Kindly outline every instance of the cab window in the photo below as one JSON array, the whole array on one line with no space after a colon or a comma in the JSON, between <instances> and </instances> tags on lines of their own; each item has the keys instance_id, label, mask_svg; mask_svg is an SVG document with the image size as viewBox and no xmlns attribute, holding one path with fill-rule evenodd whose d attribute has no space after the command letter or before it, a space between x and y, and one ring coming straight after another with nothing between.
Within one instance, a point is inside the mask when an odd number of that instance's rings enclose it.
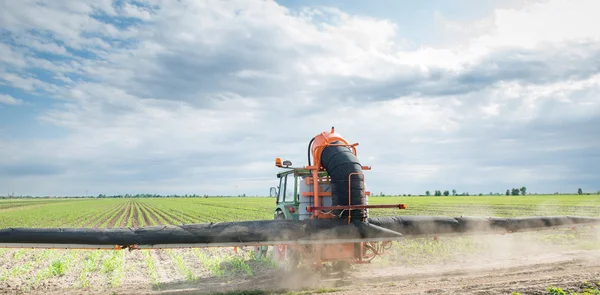
<instances>
[{"instance_id":1,"label":"cab window","mask_svg":"<svg viewBox=\"0 0 600 295\"><path fill-rule=\"evenodd\" d=\"M294 202L295 183L297 179L294 174L288 174L286 177L286 182L285 191L284 202L288 203L289 202Z\"/></svg>"},{"instance_id":2,"label":"cab window","mask_svg":"<svg viewBox=\"0 0 600 295\"><path fill-rule=\"evenodd\" d=\"M282 176L280 179L280 183L278 189L278 194L277 203L282 203L285 195L285 188L286 180L286 176Z\"/></svg>"},{"instance_id":3,"label":"cab window","mask_svg":"<svg viewBox=\"0 0 600 295\"><path fill-rule=\"evenodd\" d=\"M293 173L291 173L281 177L280 180L279 193L277 201L279 203L284 203L282 202L289 203L294 202L295 183L297 179Z\"/></svg>"}]
</instances>

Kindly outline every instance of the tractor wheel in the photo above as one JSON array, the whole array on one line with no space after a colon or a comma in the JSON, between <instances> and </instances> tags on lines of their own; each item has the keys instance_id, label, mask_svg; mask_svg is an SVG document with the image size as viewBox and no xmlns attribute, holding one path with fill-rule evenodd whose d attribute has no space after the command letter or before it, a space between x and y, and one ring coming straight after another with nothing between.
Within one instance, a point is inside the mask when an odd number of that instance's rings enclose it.
<instances>
[{"instance_id":1,"label":"tractor wheel","mask_svg":"<svg viewBox=\"0 0 600 295\"><path fill-rule=\"evenodd\" d=\"M275 220L285 220L285 216L283 212L284 211L278 210L277 209Z\"/></svg>"}]
</instances>

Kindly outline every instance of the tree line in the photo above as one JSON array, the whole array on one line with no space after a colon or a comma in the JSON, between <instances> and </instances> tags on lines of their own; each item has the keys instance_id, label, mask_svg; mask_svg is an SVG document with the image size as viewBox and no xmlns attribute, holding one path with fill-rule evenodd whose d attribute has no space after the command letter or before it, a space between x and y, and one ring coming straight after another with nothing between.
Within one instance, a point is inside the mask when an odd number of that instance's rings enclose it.
<instances>
[{"instance_id":1,"label":"tree line","mask_svg":"<svg viewBox=\"0 0 600 295\"><path fill-rule=\"evenodd\" d=\"M13 194L9 194L5 196L0 196L0 199L13 199L44 198L210 198L252 197L245 194L237 195L210 195L186 194L182 195L174 194L167 195L153 194L122 194L110 195L100 194L96 196L39 196L21 195L17 196ZM456 189L450 190L435 190L433 196L470 196L471 194L467 192L458 193ZM520 188L507 189L504 195L508 196L510 195L527 195L527 188L524 186ZM578 188L576 194L581 195L585 194L590 196L590 193L584 193L582 189ZM392 194L391 196L413 196L410 194ZM502 193L496 193L490 192L486 195L502 195ZM426 196L431 196L431 193L428 189L425 193ZM484 196L483 192L478 194L472 194L475 196ZM378 196L387 196L382 191ZM600 195L600 190L595 193ZM553 194L557 195L560 193L556 192ZM262 196L256 195L255 197L260 197Z\"/></svg>"},{"instance_id":2,"label":"tree line","mask_svg":"<svg viewBox=\"0 0 600 295\"><path fill-rule=\"evenodd\" d=\"M526 186L522 186L524 187L518 188L507 189L505 194L508 196L509 195L520 195L518 194L525 195L527 191ZM441 190L435 190L434 192L434 196L449 196L451 193L453 196L457 196L457 192L454 188L451 192L447 190L446 190L442 192ZM425 193L426 196L431 196L431 193L428 189ZM463 193L460 195L466 196L470 195L469 194L469 193ZM494 195L491 191L489 195ZM479 195L483 195L481 192Z\"/></svg>"},{"instance_id":3,"label":"tree line","mask_svg":"<svg viewBox=\"0 0 600 295\"><path fill-rule=\"evenodd\" d=\"M512 188L512 190L507 189L505 195L519 195L520 192L522 196L523 195L526 195L526 190L527 190L525 186L524 186L520 188Z\"/></svg>"},{"instance_id":4,"label":"tree line","mask_svg":"<svg viewBox=\"0 0 600 295\"><path fill-rule=\"evenodd\" d=\"M467 196L471 195L467 192L458 194L455 188L451 191L447 190L441 191L443 190L434 190L433 196ZM523 195L523 196L527 194L527 190L526 186L519 188L512 188L505 191L504 195L508 196L512 195L513 196ZM586 194L588 195L591 193L584 193L582 189L578 187L577 194L580 195ZM425 196L432 196L431 191L427 190L425 193ZM495 193L491 192L487 195L501 195L501 193ZM401 196L412 196L409 194L404 194ZM478 196L483 196L483 193L479 193ZM597 191L596 194L600 195L600 191ZM382 192L379 196L385 196ZM558 192L553 194L559 194Z\"/></svg>"}]
</instances>

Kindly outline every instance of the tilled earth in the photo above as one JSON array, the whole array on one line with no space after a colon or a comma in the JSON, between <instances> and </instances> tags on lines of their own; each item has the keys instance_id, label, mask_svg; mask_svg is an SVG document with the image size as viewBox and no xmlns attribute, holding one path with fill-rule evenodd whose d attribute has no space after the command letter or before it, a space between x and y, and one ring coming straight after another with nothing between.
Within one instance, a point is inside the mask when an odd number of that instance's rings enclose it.
<instances>
[{"instance_id":1,"label":"tilled earth","mask_svg":"<svg viewBox=\"0 0 600 295\"><path fill-rule=\"evenodd\" d=\"M525 294L548 294L546 288L552 285L575 292L583 291L585 281L594 284L600 283L600 251L573 251L560 254L550 254L510 259L475 267L457 265L410 269L402 268L394 268L366 270L352 280L356 284L363 284L358 288L345 288L343 294L396 294L511 294L516 291Z\"/></svg>"},{"instance_id":2,"label":"tilled earth","mask_svg":"<svg viewBox=\"0 0 600 295\"><path fill-rule=\"evenodd\" d=\"M395 266L381 267L374 265L365 265L344 273L332 273L328 275L306 272L300 272L293 274L279 274L271 273L250 281L237 281L227 285L215 282L197 286L181 286L170 290L141 293L176 294L197 294L238 290L264 290L265 294L274 293L282 293L286 290L305 290L302 294L332 293L337 294L489 294L511 294L516 291L522 294L548 294L547 287L552 286L561 287L564 291L581 292L586 288L585 281L600 288L600 250L591 251L572 251L561 253L529 255L518 258L509 258L475 266L471 263L448 265L435 265L416 267Z\"/></svg>"},{"instance_id":3,"label":"tilled earth","mask_svg":"<svg viewBox=\"0 0 600 295\"><path fill-rule=\"evenodd\" d=\"M117 286L110 286L111 278L98 272L89 278L89 287L77 288L82 260L74 260L71 265L74 271L65 275L44 280L39 286L26 290L21 287L31 281L40 270L35 267L0 282L0 294L206 294L236 291L252 291L238 294L279 294L291 291L306 294L321 293L346 294L510 294L517 292L524 294L549 294L546 288L550 286L559 287L568 292L582 292L586 286L585 282L600 289L600 247L592 245L600 240L597 236L589 237L589 243L581 247L570 246L574 241L567 240L559 246L546 243L536 243L529 234L504 236L482 237L477 239L488 239L486 243L476 243L472 250L457 239L443 239L438 242L445 247L421 247L425 242L407 242L408 247L388 257L367 265L356 265L342 272L320 271L303 268L292 271L276 268L265 267L250 261L254 271L253 275L238 274L214 277L191 250L178 250L170 253L177 253L198 279L192 282L187 281L168 252L161 250L152 251L148 257L142 252L125 252L125 262L121 283ZM147 262L150 258L155 262L155 280L160 281L160 287L153 286ZM3 259L1 266L12 271L16 269L9 259ZM36 257L27 252L19 261L32 261ZM12 252L3 254L5 258L13 257ZM568 233L556 237L564 240ZM444 259L430 259L443 255ZM422 258L417 264L415 258Z\"/></svg>"}]
</instances>

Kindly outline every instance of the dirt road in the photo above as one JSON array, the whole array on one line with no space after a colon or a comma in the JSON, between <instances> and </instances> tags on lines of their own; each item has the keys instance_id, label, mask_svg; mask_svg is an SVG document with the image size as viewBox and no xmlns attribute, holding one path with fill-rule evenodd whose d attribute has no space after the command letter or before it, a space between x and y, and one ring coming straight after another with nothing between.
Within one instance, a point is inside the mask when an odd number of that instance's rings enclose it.
<instances>
[{"instance_id":1,"label":"dirt road","mask_svg":"<svg viewBox=\"0 0 600 295\"><path fill-rule=\"evenodd\" d=\"M367 265L344 274L337 273L326 276L309 272L303 272L294 274L276 273L264 274L251 280L237 281L227 285L217 282L206 282L200 286L186 286L174 287L167 291L149 293L170 294L198 294L239 290L263 290L267 294L285 289L306 290L302 294L321 294L330 292L334 294L493 294L511 294L516 291L525 294L548 294L546 288L553 285L574 292L580 292L586 287L584 281L597 285L600 281L600 250L584 251L580 250L560 253L543 253L503 259L496 259L492 262L467 261L463 264L412 267L400 266L379 267L375 265ZM600 288L600 284L594 287Z\"/></svg>"},{"instance_id":2,"label":"dirt road","mask_svg":"<svg viewBox=\"0 0 600 295\"><path fill-rule=\"evenodd\" d=\"M547 294L546 287L553 285L574 291L581 291L584 287L584 281L596 284L600 281L600 251L573 251L564 253L544 254L501 260L477 266L459 265L415 268L409 269L401 267L382 269L365 270L352 279L355 285L363 285L356 289L344 287L344 294L511 294L515 291L525 294Z\"/></svg>"}]
</instances>

